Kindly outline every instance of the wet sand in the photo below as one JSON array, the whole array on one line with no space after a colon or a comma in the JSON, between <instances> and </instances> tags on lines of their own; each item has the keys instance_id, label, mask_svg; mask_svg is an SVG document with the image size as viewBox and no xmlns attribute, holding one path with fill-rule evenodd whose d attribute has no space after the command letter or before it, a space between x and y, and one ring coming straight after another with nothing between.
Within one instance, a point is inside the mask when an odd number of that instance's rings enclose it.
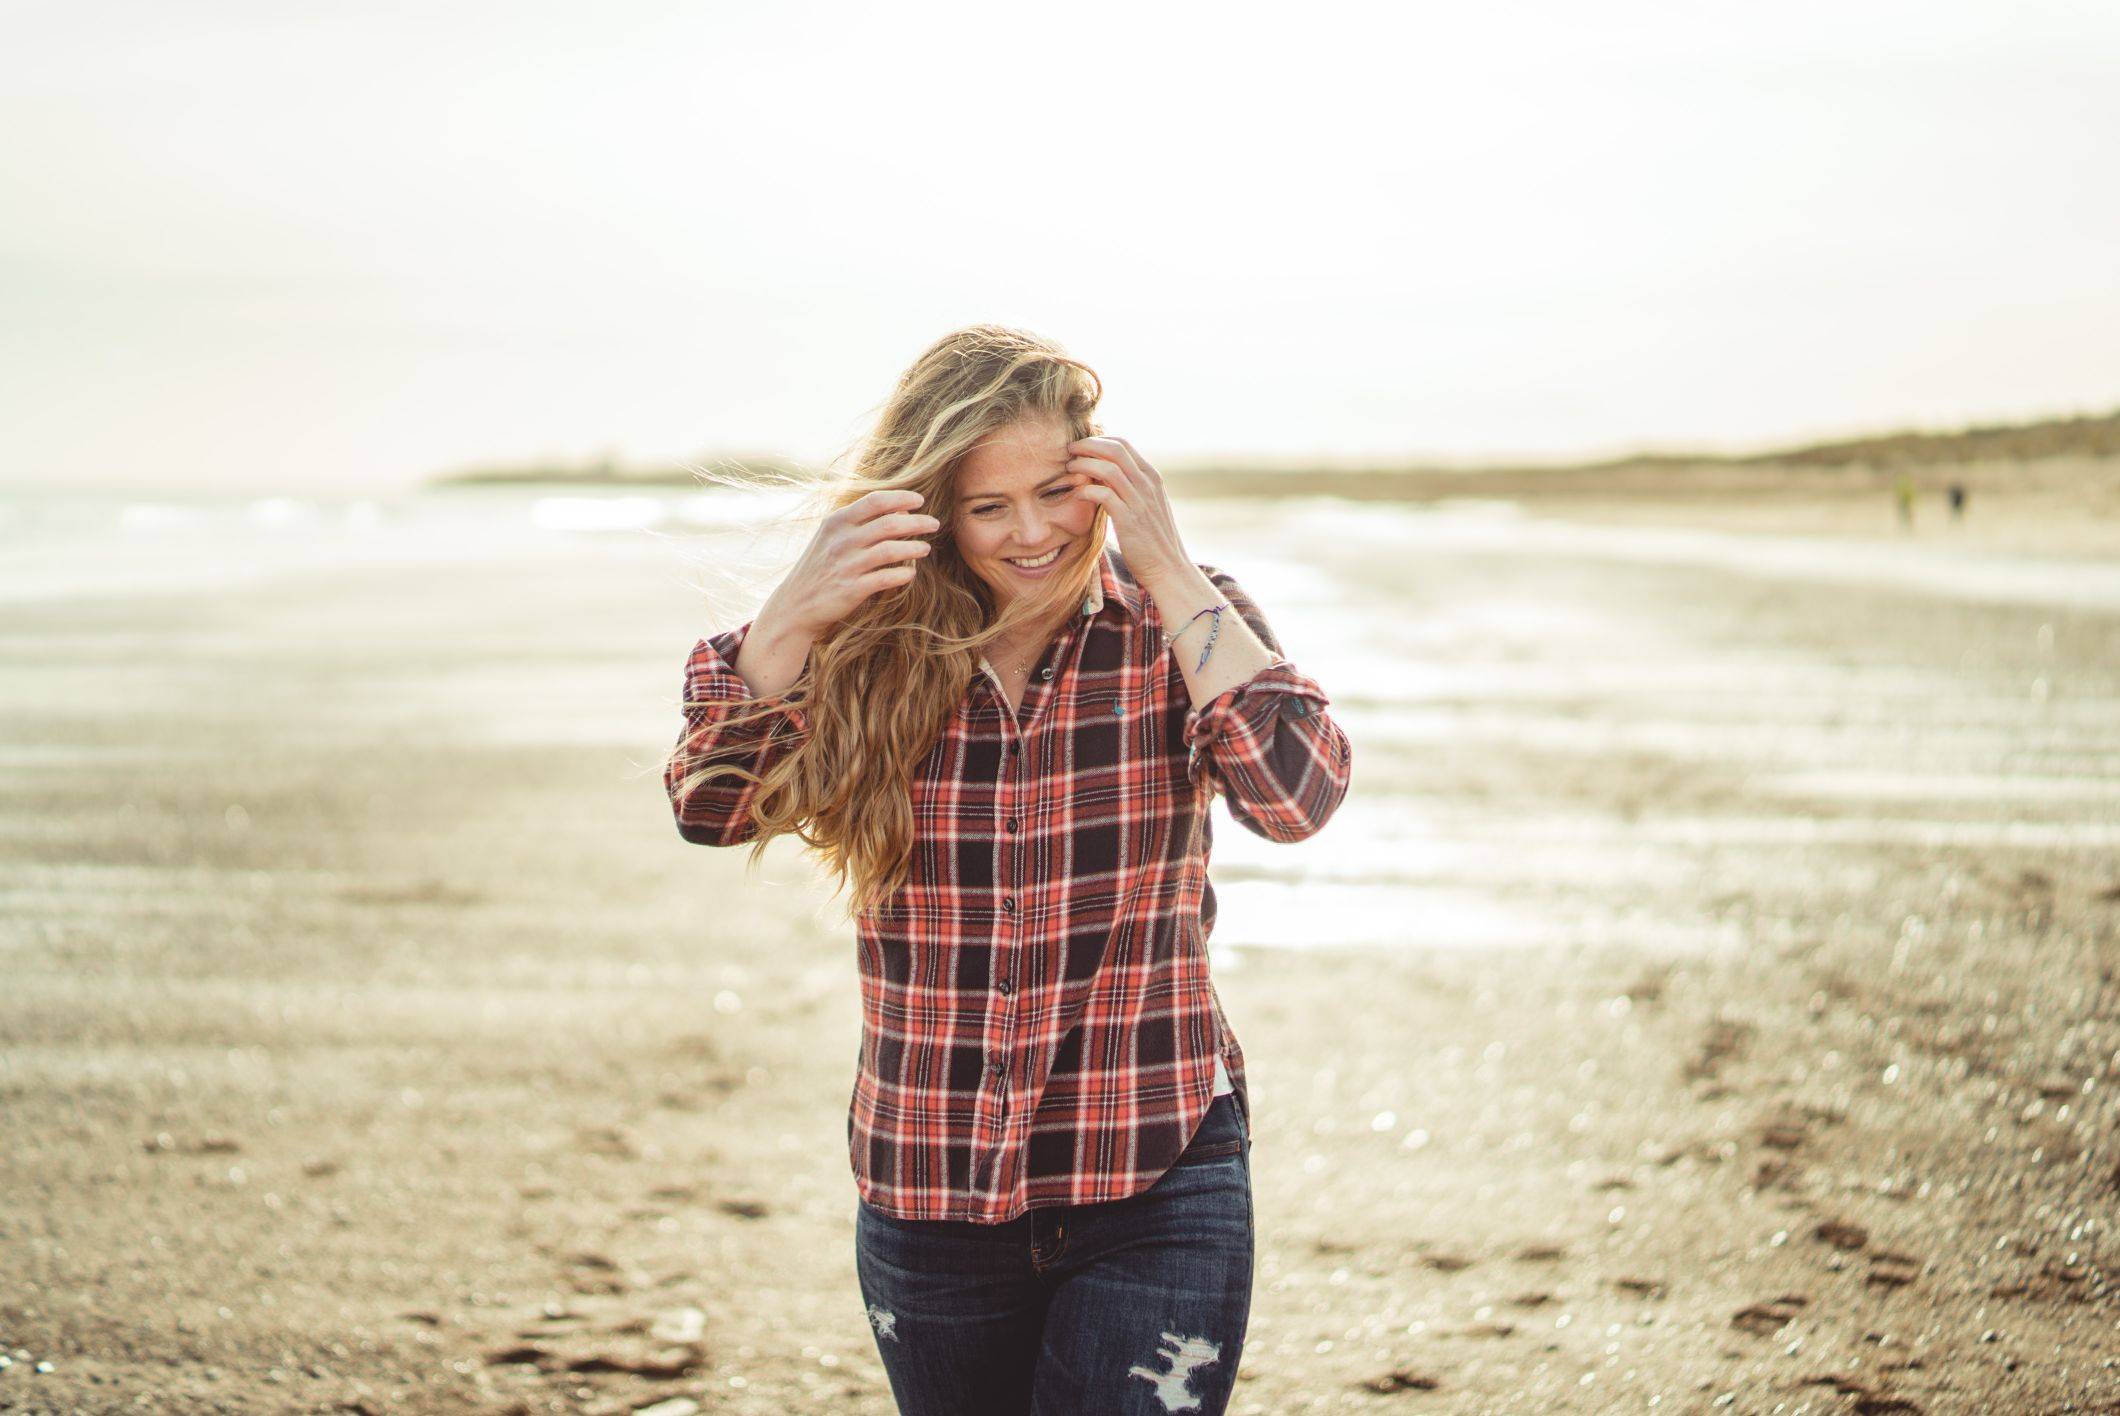
<instances>
[{"instance_id":1,"label":"wet sand","mask_svg":"<svg viewBox=\"0 0 2120 1416\"><path fill-rule=\"evenodd\" d=\"M1992 494L1950 544L1934 512L1905 537L1874 504L1761 500L1356 517L1320 504L1184 506L1189 547L1253 588L1356 742L1356 782L1344 813L1314 842L1268 847L1217 817L1217 982L1252 1076L1260 1270L1234 1410L1247 1413L1580 1411L1897 1412L2120 1410L2112 1219L2120 1191L2120 608L2106 598L2115 523L2088 494L2068 522L2067 562ZM458 563L431 537L163 590L15 596L0 619L0 1143L0 1409L27 1411L626 1411L669 1399L727 1412L892 1411L855 1285L843 1120L859 1039L850 932L791 842L758 865L678 841L657 778L690 642L713 627L675 567L711 542L493 535Z\"/></svg>"}]
</instances>

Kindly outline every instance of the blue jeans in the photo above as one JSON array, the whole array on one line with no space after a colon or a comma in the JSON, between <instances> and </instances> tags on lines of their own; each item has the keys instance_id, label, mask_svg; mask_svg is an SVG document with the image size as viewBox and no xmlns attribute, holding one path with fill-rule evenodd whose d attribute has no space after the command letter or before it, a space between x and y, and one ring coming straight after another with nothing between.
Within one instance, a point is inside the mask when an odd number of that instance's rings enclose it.
<instances>
[{"instance_id":1,"label":"blue jeans","mask_svg":"<svg viewBox=\"0 0 2120 1416\"><path fill-rule=\"evenodd\" d=\"M894 1219L857 1200L856 1271L874 1336L902 1416L1163 1416L1175 1412L1219 1416L1229 1402L1248 1322L1253 1275L1254 1235L1248 1119L1233 1093L1216 1096L1184 1154L1150 1188L1124 1199L1093 1204L1041 1207L1000 1224Z\"/></svg>"}]
</instances>

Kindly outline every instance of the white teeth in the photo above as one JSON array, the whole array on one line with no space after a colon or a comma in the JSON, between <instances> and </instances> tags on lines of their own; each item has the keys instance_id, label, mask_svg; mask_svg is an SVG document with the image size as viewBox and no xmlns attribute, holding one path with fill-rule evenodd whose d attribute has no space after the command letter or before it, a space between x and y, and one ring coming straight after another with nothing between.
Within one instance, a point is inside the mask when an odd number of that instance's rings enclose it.
<instances>
[{"instance_id":1,"label":"white teeth","mask_svg":"<svg viewBox=\"0 0 2120 1416\"><path fill-rule=\"evenodd\" d=\"M1011 563L1026 568L1039 568L1052 562L1058 555L1061 548L1056 548L1052 551L1047 553L1043 556L1033 560L1018 560L1011 558Z\"/></svg>"}]
</instances>

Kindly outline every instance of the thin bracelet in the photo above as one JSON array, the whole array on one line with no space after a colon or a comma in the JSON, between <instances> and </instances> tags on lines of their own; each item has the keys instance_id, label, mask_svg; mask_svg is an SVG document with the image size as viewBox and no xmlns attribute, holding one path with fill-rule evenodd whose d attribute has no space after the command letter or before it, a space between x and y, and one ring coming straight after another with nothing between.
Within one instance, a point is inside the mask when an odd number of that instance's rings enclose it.
<instances>
[{"instance_id":1,"label":"thin bracelet","mask_svg":"<svg viewBox=\"0 0 2120 1416\"><path fill-rule=\"evenodd\" d=\"M1224 610L1234 608L1228 600L1224 599L1196 612L1180 629L1165 636L1162 650L1168 650L1190 625L1202 615L1213 614L1213 619L1209 636L1196 667L1196 672L1205 666L1213 645L1219 633L1220 614Z\"/></svg>"}]
</instances>

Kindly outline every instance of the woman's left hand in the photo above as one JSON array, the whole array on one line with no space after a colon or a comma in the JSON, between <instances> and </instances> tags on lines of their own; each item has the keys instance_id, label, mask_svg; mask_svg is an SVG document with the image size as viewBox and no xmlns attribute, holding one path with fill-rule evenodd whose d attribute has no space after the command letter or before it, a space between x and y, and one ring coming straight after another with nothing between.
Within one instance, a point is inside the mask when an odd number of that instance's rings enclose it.
<instances>
[{"instance_id":1,"label":"woman's left hand","mask_svg":"<svg viewBox=\"0 0 2120 1416\"><path fill-rule=\"evenodd\" d=\"M1092 480L1076 484L1076 494L1105 508L1116 529L1122 554L1136 579L1145 581L1166 570L1176 570L1192 564L1179 536L1165 485L1158 471L1122 437L1094 436L1069 443L1066 470L1082 474Z\"/></svg>"}]
</instances>

